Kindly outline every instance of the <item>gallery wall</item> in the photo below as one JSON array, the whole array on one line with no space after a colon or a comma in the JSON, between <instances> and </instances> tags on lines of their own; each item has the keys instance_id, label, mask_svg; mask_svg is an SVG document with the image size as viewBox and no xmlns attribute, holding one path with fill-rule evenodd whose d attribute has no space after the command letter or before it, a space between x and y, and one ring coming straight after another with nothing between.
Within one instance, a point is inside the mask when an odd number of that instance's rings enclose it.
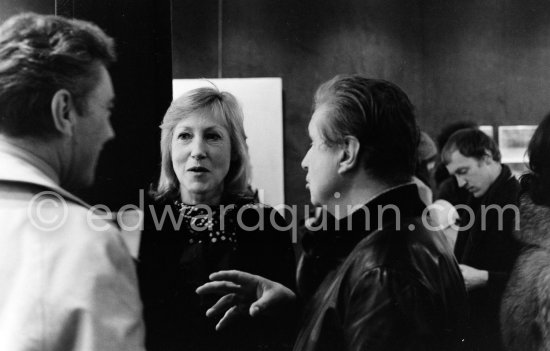
<instances>
[{"instance_id":1,"label":"gallery wall","mask_svg":"<svg viewBox=\"0 0 550 351\"><path fill-rule=\"evenodd\" d=\"M424 2L423 41L425 46L423 83L425 91L421 119L423 125L432 132L437 132L439 126L452 119L465 118L478 121L482 124L499 125L536 124L550 109L550 2L541 0L514 1L510 0L488 1L467 0L458 2L429 0Z\"/></svg>"},{"instance_id":2,"label":"gallery wall","mask_svg":"<svg viewBox=\"0 0 550 351\"><path fill-rule=\"evenodd\" d=\"M306 204L309 199L305 189L304 174L299 165L309 143L305 135L311 111L311 99L317 85L338 73L358 73L395 82L407 92L416 107L419 123L424 130L435 136L445 123L458 119L469 119L488 125L519 124L536 124L550 108L550 25L550 3L542 0L513 1L509 0L490 1L382 0L317 1L263 0L223 1L221 10L221 37L219 31L219 0L190 1L173 1L173 78L217 77L220 71L223 77L250 77L275 76L283 78L284 105L285 200L291 204Z\"/></svg>"},{"instance_id":3,"label":"gallery wall","mask_svg":"<svg viewBox=\"0 0 550 351\"><path fill-rule=\"evenodd\" d=\"M309 195L305 188L305 173L299 165L309 145L306 133L311 111L312 97L318 85L339 73L359 73L391 80L402 86L415 101L422 101L421 66L422 47L418 44L421 37L421 12L415 1L349 1L344 3L336 1L241 0L223 2L222 17L222 52L221 69L223 77L283 77L284 109L285 201L289 204L305 204L309 202ZM218 62L218 0L206 0L199 3L184 1L173 1L173 66L174 78L192 78L217 76L219 69Z\"/></svg>"},{"instance_id":4,"label":"gallery wall","mask_svg":"<svg viewBox=\"0 0 550 351\"><path fill-rule=\"evenodd\" d=\"M491 125L536 124L550 108L550 69L550 2L543 0L456 1L416 0L316 0L234 0L172 1L172 24L169 19L167 2L107 0L96 2L65 0L58 3L72 3L78 16L96 21L119 39L120 60L112 74L120 97L118 116L114 122L119 137L103 156L99 171L101 191L92 192L102 198L113 191L112 201L122 203L128 195L123 194L153 179L158 169L158 124L170 99L169 78L224 77L282 77L284 101L285 200L291 204L307 204L309 199L300 162L310 144L305 135L311 111L311 99L317 85L339 73L356 73L391 80L404 88L415 105L421 127L434 136L446 122L458 119L468 119ZM55 9L55 0L2 0L0 4L0 21L23 9L52 14ZM172 74L167 56L171 47L166 42L172 25Z\"/></svg>"}]
</instances>

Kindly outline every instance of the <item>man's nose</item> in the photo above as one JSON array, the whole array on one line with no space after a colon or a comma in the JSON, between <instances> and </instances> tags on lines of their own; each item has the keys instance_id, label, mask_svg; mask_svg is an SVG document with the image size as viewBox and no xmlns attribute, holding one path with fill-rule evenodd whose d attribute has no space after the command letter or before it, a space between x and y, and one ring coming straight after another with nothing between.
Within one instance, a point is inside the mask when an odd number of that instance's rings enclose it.
<instances>
[{"instance_id":1,"label":"man's nose","mask_svg":"<svg viewBox=\"0 0 550 351\"><path fill-rule=\"evenodd\" d=\"M109 121L108 126L108 134L107 132L108 137L107 140L111 140L115 138L116 134L113 128L111 123Z\"/></svg>"},{"instance_id":2,"label":"man's nose","mask_svg":"<svg viewBox=\"0 0 550 351\"><path fill-rule=\"evenodd\" d=\"M468 183L463 179L464 178L460 176L456 176L457 183L459 187L462 187L466 185Z\"/></svg>"},{"instance_id":3,"label":"man's nose","mask_svg":"<svg viewBox=\"0 0 550 351\"><path fill-rule=\"evenodd\" d=\"M304 157L301 162L301 168L306 171L308 170L307 162L306 161L309 154L309 150Z\"/></svg>"}]
</instances>

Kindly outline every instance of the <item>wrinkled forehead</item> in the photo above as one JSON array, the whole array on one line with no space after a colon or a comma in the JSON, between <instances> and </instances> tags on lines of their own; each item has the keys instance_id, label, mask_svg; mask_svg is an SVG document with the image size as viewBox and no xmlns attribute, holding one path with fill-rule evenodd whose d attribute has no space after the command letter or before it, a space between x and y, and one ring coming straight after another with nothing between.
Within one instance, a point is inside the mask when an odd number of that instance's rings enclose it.
<instances>
[{"instance_id":1,"label":"wrinkled forehead","mask_svg":"<svg viewBox=\"0 0 550 351\"><path fill-rule=\"evenodd\" d=\"M228 131L228 124L226 119L221 109L214 107L207 106L187 113L183 116L177 124L175 128L176 129L184 127L191 127L189 126L204 128L214 127L221 128Z\"/></svg>"},{"instance_id":2,"label":"wrinkled forehead","mask_svg":"<svg viewBox=\"0 0 550 351\"><path fill-rule=\"evenodd\" d=\"M319 135L322 128L326 127L327 119L330 113L330 108L326 103L317 107L314 111L311 117L310 121L308 125L308 130L311 135Z\"/></svg>"},{"instance_id":3,"label":"wrinkled forehead","mask_svg":"<svg viewBox=\"0 0 550 351\"><path fill-rule=\"evenodd\" d=\"M454 173L457 169L462 168L469 168L478 164L479 160L473 157L468 157L463 155L459 150L454 150L450 155L448 164L446 166L450 174Z\"/></svg>"}]
</instances>

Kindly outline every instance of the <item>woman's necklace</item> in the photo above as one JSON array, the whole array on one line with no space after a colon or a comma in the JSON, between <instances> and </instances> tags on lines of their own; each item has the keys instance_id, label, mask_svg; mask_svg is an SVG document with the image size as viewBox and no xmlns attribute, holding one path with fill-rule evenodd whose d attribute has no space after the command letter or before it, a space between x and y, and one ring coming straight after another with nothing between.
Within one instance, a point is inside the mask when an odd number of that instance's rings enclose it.
<instances>
[{"instance_id":1,"label":"woman's necklace","mask_svg":"<svg viewBox=\"0 0 550 351\"><path fill-rule=\"evenodd\" d=\"M201 244L207 240L213 243L236 242L236 228L234 216L230 215L233 211L229 209L223 212L223 221L221 217L222 215L219 210L213 210L211 206L205 205L189 205L185 204L180 201L175 201L175 204L187 224L189 235L188 243L192 244L197 243Z\"/></svg>"}]
</instances>

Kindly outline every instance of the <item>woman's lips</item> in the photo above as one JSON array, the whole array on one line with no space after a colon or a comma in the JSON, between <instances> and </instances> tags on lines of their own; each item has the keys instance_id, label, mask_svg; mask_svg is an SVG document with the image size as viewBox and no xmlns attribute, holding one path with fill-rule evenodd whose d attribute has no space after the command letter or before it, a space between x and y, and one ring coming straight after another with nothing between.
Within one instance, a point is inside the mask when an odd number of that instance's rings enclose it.
<instances>
[{"instance_id":1,"label":"woman's lips","mask_svg":"<svg viewBox=\"0 0 550 351\"><path fill-rule=\"evenodd\" d=\"M196 167L191 167L186 171L193 172L201 173L205 172L209 172L209 170L207 168L198 166Z\"/></svg>"}]
</instances>

